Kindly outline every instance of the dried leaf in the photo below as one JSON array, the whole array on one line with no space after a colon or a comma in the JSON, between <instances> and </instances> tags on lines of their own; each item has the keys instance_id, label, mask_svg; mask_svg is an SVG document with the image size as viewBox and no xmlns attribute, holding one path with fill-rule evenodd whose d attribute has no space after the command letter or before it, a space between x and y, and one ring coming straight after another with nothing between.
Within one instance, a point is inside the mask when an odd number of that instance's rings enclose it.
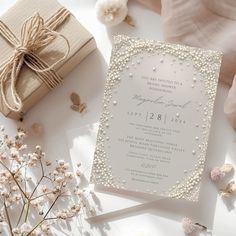
<instances>
[{"instance_id":1,"label":"dried leaf","mask_svg":"<svg viewBox=\"0 0 236 236\"><path fill-rule=\"evenodd\" d=\"M71 105L71 109L80 113L84 112L87 107L88 106L84 103L81 104L81 100L79 95L78 94L73 92L70 97L73 104Z\"/></svg>"},{"instance_id":2,"label":"dried leaf","mask_svg":"<svg viewBox=\"0 0 236 236\"><path fill-rule=\"evenodd\" d=\"M74 104L70 106L72 110L79 112L79 106L78 105L74 105Z\"/></svg>"},{"instance_id":3,"label":"dried leaf","mask_svg":"<svg viewBox=\"0 0 236 236\"><path fill-rule=\"evenodd\" d=\"M79 111L81 114L84 110L85 112L85 110L87 107L87 106L84 102L83 104L80 104L79 107Z\"/></svg>"},{"instance_id":4,"label":"dried leaf","mask_svg":"<svg viewBox=\"0 0 236 236\"><path fill-rule=\"evenodd\" d=\"M46 166L49 166L53 163L51 161L46 161Z\"/></svg>"},{"instance_id":5,"label":"dried leaf","mask_svg":"<svg viewBox=\"0 0 236 236\"><path fill-rule=\"evenodd\" d=\"M233 181L231 181L226 187L227 192L232 193L236 190L235 182Z\"/></svg>"},{"instance_id":6,"label":"dried leaf","mask_svg":"<svg viewBox=\"0 0 236 236\"><path fill-rule=\"evenodd\" d=\"M229 197L231 193L232 195L233 191L234 193L236 189L235 183L236 182L232 181L228 183L225 189L222 189L220 190L222 198L223 197Z\"/></svg>"},{"instance_id":7,"label":"dried leaf","mask_svg":"<svg viewBox=\"0 0 236 236\"><path fill-rule=\"evenodd\" d=\"M133 27L135 27L135 24L133 18L130 16L128 14L124 20L124 22Z\"/></svg>"},{"instance_id":8,"label":"dried leaf","mask_svg":"<svg viewBox=\"0 0 236 236\"><path fill-rule=\"evenodd\" d=\"M79 104L80 106L81 101L80 97L77 93L73 92L70 96L70 98L73 104L78 106Z\"/></svg>"},{"instance_id":9,"label":"dried leaf","mask_svg":"<svg viewBox=\"0 0 236 236\"><path fill-rule=\"evenodd\" d=\"M224 164L221 168L222 171L226 173L230 173L231 172L233 168L232 164Z\"/></svg>"}]
</instances>

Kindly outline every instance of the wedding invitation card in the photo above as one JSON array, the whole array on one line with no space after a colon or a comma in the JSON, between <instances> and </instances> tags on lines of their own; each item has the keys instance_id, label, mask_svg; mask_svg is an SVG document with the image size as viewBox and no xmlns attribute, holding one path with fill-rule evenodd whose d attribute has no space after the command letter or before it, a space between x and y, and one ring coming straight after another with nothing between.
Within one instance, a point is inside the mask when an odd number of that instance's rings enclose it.
<instances>
[{"instance_id":1,"label":"wedding invitation card","mask_svg":"<svg viewBox=\"0 0 236 236\"><path fill-rule=\"evenodd\" d=\"M101 116L91 177L91 181L96 185L120 191L128 191L155 195L159 197L182 199L197 201L200 188L201 176L203 172L208 140L221 61L221 53L215 51L165 43L122 36L115 36L114 45L104 94L103 109Z\"/></svg>"}]
</instances>

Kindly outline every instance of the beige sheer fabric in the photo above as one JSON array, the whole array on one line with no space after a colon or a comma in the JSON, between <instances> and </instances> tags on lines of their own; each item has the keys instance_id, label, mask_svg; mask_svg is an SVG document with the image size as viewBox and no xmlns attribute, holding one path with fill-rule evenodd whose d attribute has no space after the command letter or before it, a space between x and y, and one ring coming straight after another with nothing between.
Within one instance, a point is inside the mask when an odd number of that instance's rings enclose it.
<instances>
[{"instance_id":1,"label":"beige sheer fabric","mask_svg":"<svg viewBox=\"0 0 236 236\"><path fill-rule=\"evenodd\" d=\"M236 128L236 50L236 0L162 0L160 5L160 0L137 0L159 13L161 9L161 12L163 23L164 36L165 40L169 42L180 43L192 46L215 49L223 52L223 57L220 75L220 80L230 85L231 85L235 76L234 82L229 92L228 98L226 100L224 110L233 127Z\"/></svg>"},{"instance_id":2,"label":"beige sheer fabric","mask_svg":"<svg viewBox=\"0 0 236 236\"><path fill-rule=\"evenodd\" d=\"M161 7L161 12L163 24L164 36L165 40L169 42L180 43L192 46L214 49L221 51L224 53L222 65L220 79L230 85L232 84L233 78L236 73L236 0L162 0L161 5L159 0L137 0L159 13Z\"/></svg>"}]
</instances>

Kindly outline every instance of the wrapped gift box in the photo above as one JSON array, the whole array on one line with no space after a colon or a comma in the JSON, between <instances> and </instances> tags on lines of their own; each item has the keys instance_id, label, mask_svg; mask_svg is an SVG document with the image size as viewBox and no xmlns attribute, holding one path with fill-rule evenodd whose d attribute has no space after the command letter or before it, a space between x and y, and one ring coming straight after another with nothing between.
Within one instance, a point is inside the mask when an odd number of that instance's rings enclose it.
<instances>
[{"instance_id":1,"label":"wrapped gift box","mask_svg":"<svg viewBox=\"0 0 236 236\"><path fill-rule=\"evenodd\" d=\"M36 53L45 62L50 66L64 56L66 49L66 44L62 37L65 37L68 41L70 49L68 56L54 67L52 68L62 79L85 57L97 47L93 37L76 19L71 13L55 30L58 33L63 36L55 39ZM50 88L40 79L35 71L31 70L27 65L23 64L16 82L16 90L23 102L23 107L20 112L13 111L7 107L2 98L0 104L0 111L6 116L14 119L18 119L23 115L43 97L50 91ZM0 18L0 19L11 31L20 40L22 27L26 20L38 13L45 21L58 11L62 6L55 0L42 0L38 1L32 0L18 0L18 2L3 15ZM14 53L15 48L6 40L0 32L0 68L10 58L11 58ZM11 104L13 101L9 80L4 85L7 100Z\"/></svg>"}]
</instances>

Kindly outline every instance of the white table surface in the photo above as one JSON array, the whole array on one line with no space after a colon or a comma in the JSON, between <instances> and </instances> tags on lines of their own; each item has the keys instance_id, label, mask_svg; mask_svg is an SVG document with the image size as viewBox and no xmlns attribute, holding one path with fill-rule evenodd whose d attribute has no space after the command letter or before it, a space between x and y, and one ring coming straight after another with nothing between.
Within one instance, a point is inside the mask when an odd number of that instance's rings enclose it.
<instances>
[{"instance_id":1,"label":"white table surface","mask_svg":"<svg viewBox=\"0 0 236 236\"><path fill-rule=\"evenodd\" d=\"M43 138L32 138L28 141L31 145L38 143L42 144L48 156L56 158L63 158L70 161L66 135L67 131L98 121L100 116L105 78L110 56L112 36L116 34L125 34L159 40L163 40L161 24L161 19L159 15L147 9L134 1L129 2L129 14L134 17L137 26L133 28L123 23L119 26L111 29L107 29L97 21L94 10L95 0L60 0L95 37L97 44L98 50L90 55L73 71L69 75L64 84L57 88L37 104L27 115L24 122L27 127L36 122L43 124L44 130ZM225 162L233 163L236 167L236 153L235 132L229 125L223 112L224 101L227 95L228 89L225 85L219 83L207 156L206 173L203 183L199 202L194 204L190 203L174 201L166 201L162 202L161 206L156 205L138 212L135 212L92 225L86 223L84 226L91 234L84 235L107 236L178 236L184 235L180 224L182 217L187 216L209 227L212 231L213 236L236 236L236 210L231 208L229 200L225 202L218 196L216 185L212 184L208 176L209 169L214 166L218 166ZM70 102L69 95L74 91L80 94L83 101L87 103L88 107L87 113L83 115L73 112L70 108ZM0 115L0 123L4 125L8 131L14 133L16 125L15 122ZM0 15L13 4L16 0L0 0ZM59 236L68 234L60 233ZM235 178L232 174L231 178Z\"/></svg>"}]
</instances>

